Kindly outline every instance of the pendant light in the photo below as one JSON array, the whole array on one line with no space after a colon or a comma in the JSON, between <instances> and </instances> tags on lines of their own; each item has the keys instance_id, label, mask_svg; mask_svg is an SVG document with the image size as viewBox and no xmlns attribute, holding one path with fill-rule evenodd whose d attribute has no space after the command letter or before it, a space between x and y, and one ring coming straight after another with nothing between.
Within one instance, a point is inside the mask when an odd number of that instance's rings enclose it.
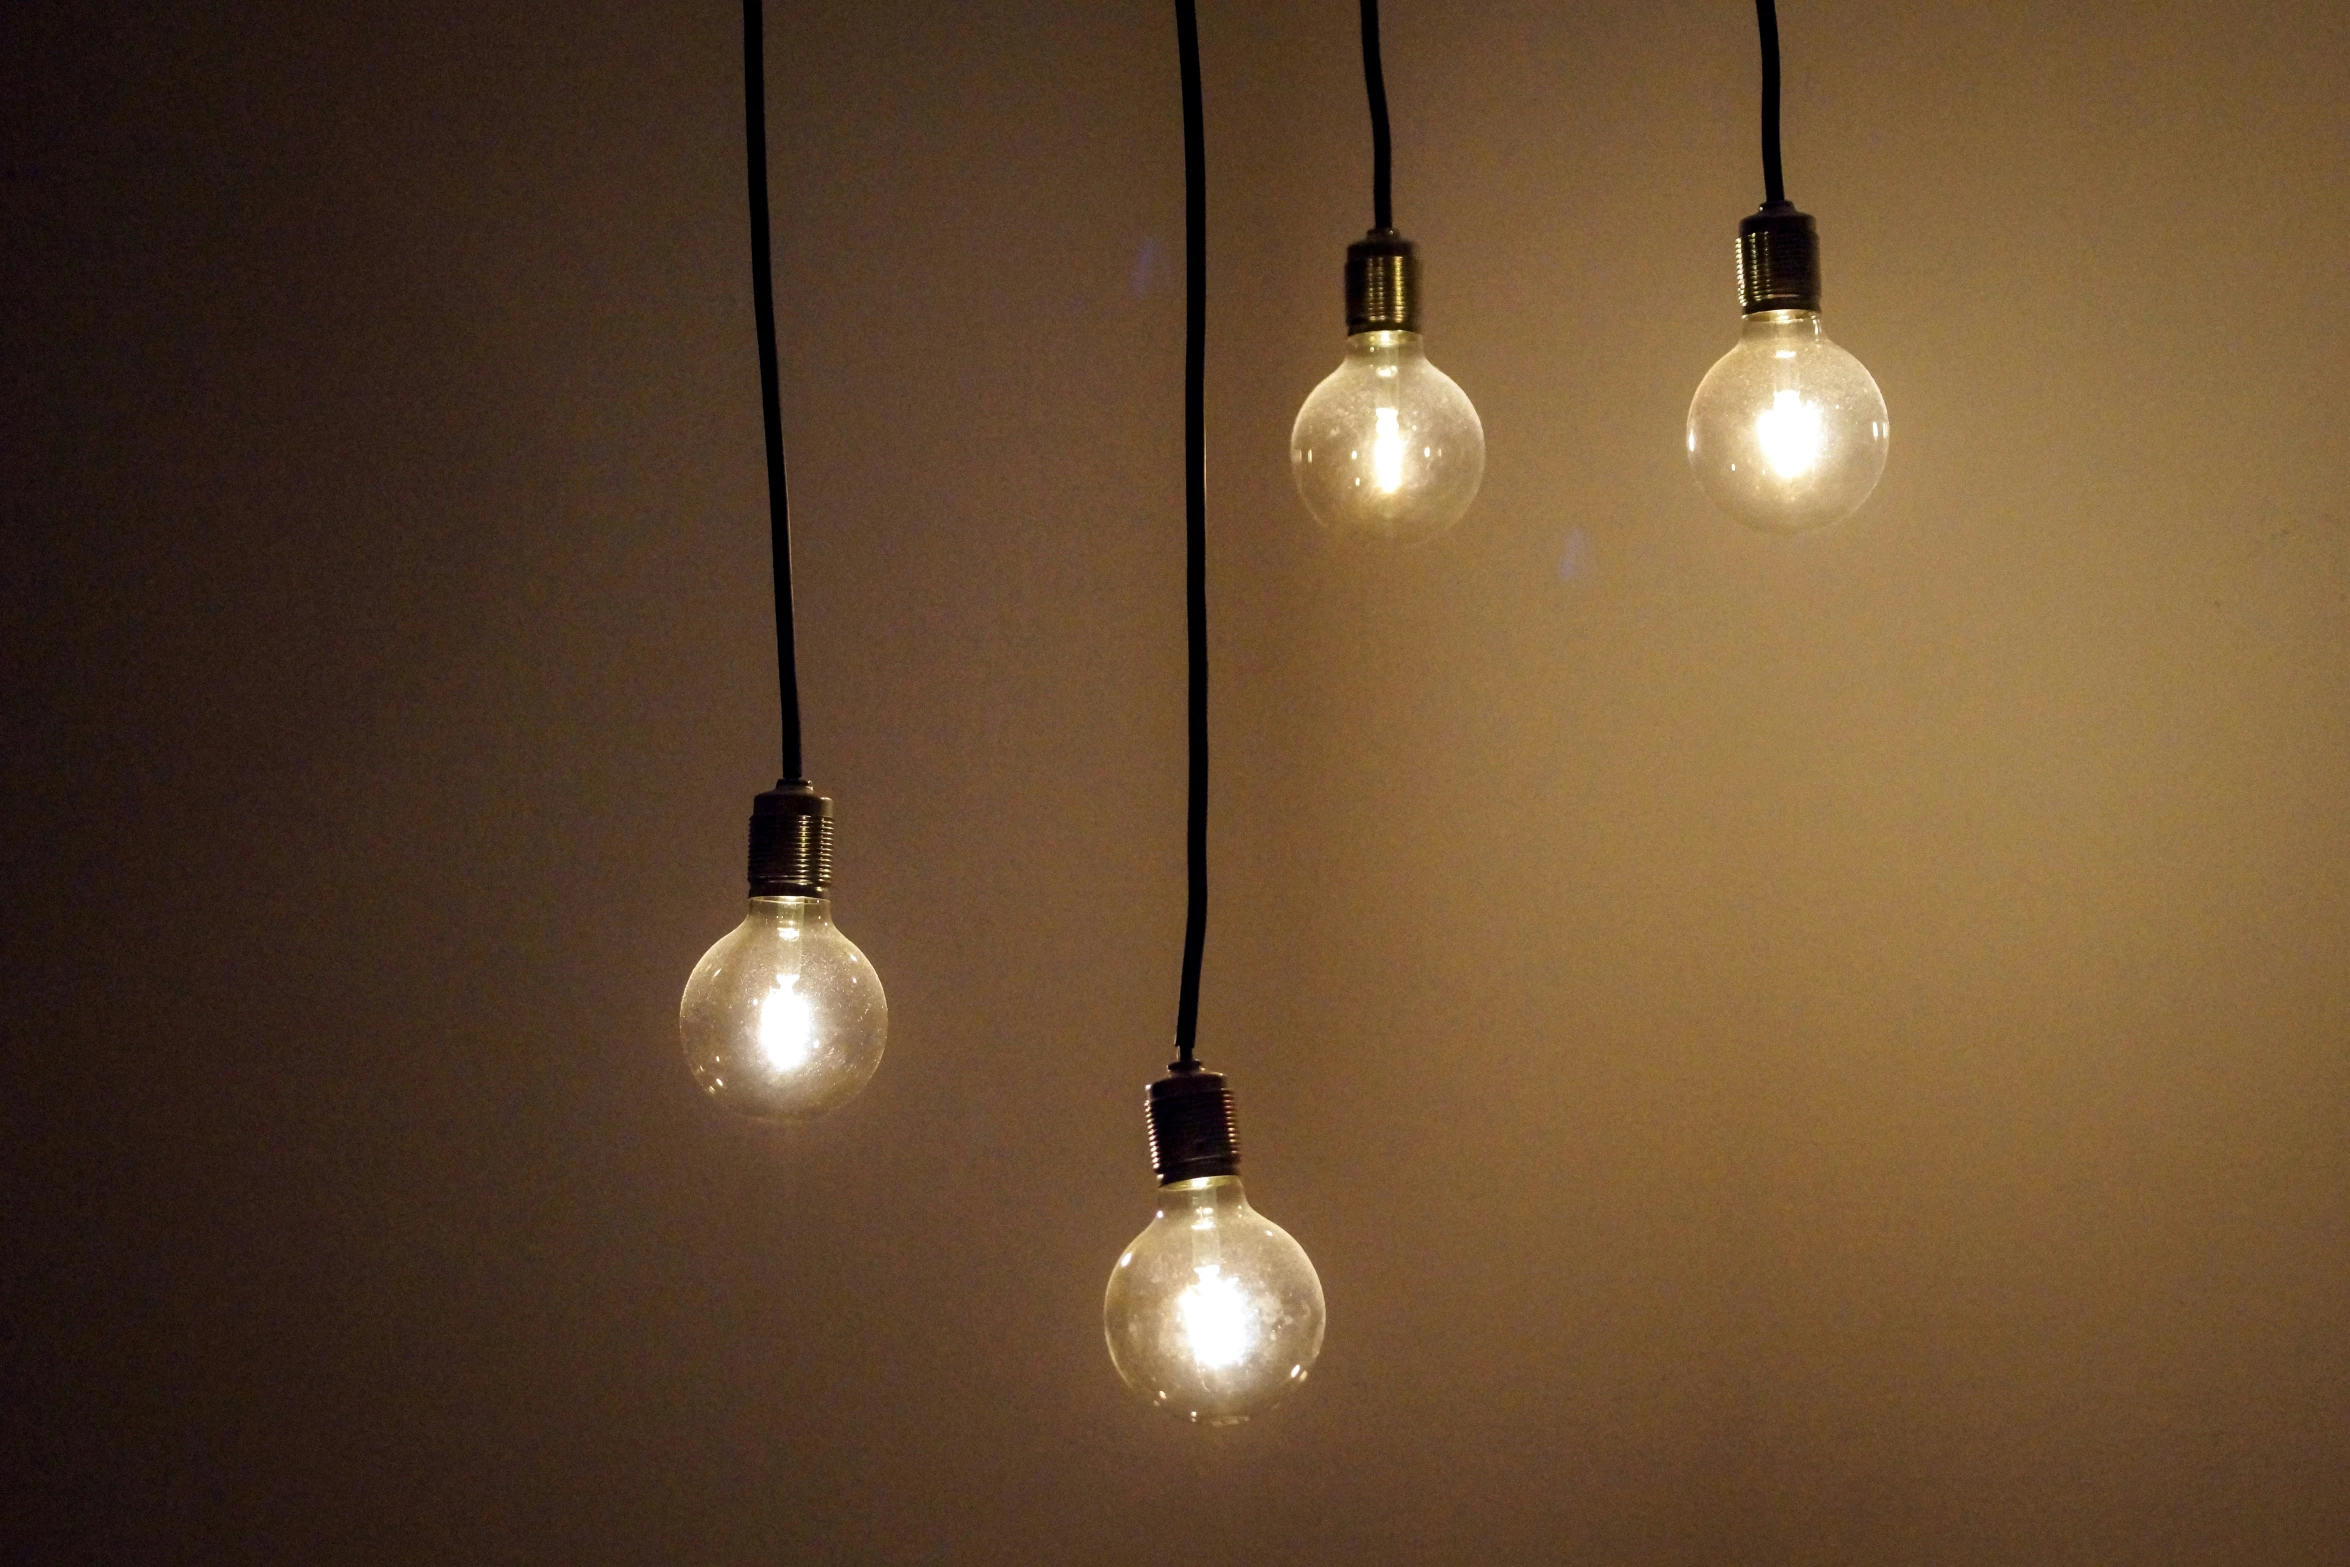
<instances>
[{"instance_id":1,"label":"pendant light","mask_svg":"<svg viewBox=\"0 0 2350 1567\"><path fill-rule=\"evenodd\" d=\"M1820 329L1821 277L1815 221L1784 199L1779 132L1779 50L1774 0L1756 0L1762 59L1762 143L1766 201L1741 223L1735 257L1743 322L1739 342L1704 377L1687 414L1687 450L1696 478L1715 504L1742 522L1767 531L1796 532L1834 522L1854 512L1871 494L1885 465L1890 425L1883 398L1868 370Z\"/></svg>"},{"instance_id":2,"label":"pendant light","mask_svg":"<svg viewBox=\"0 0 2350 1567\"><path fill-rule=\"evenodd\" d=\"M1105 1295L1104 1330L1113 1364L1128 1387L1152 1406L1203 1424L1235 1424L1265 1410L1308 1376L1322 1345L1326 1309L1318 1277L1304 1250L1285 1231L1253 1210L1241 1186L1233 1096L1222 1075L1201 1069L1195 1058L1199 988L1205 935L1208 735L1204 461L1205 217L1204 142L1196 19L1192 0L1176 0L1185 123L1187 194L1186 564L1189 685L1188 902L1176 1032L1177 1060L1145 1091L1149 1147L1160 1190L1156 1216L1114 1265Z\"/></svg>"},{"instance_id":3,"label":"pendant light","mask_svg":"<svg viewBox=\"0 0 2350 1567\"><path fill-rule=\"evenodd\" d=\"M1392 209L1392 153L1381 52L1377 0L1360 0L1361 44L1373 139L1373 228L1347 250L1344 274L1347 357L1306 399L1292 428L1292 477L1309 511L1336 535L1412 543L1431 539L1455 525L1479 490L1484 466L1484 437L1477 411L1454 381L1426 359L1420 335L1421 295L1416 247L1394 229Z\"/></svg>"},{"instance_id":4,"label":"pendant light","mask_svg":"<svg viewBox=\"0 0 2350 1567\"><path fill-rule=\"evenodd\" d=\"M862 953L831 921L830 890L834 829L832 800L818 794L803 774L788 517L770 250L764 99L762 0L744 0L743 38L753 299L763 402L782 727L782 779L755 799L749 824L749 898L745 920L706 952L687 981L680 1008L681 1035L688 1066L704 1091L731 1110L762 1120L804 1120L828 1111L855 1095L873 1075L885 1046L888 1008L877 975Z\"/></svg>"}]
</instances>

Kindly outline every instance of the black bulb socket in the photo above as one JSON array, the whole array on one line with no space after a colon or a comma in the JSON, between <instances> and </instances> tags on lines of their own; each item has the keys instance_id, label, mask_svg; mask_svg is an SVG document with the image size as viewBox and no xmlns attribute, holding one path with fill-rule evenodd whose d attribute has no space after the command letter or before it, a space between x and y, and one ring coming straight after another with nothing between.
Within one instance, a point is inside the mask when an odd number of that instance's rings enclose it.
<instances>
[{"instance_id":1,"label":"black bulb socket","mask_svg":"<svg viewBox=\"0 0 2350 1567\"><path fill-rule=\"evenodd\" d=\"M1737 244L1738 287L1743 314L1780 310L1819 311L1821 303L1821 277L1818 239L1814 219L1785 201L1769 202L1741 222Z\"/></svg>"},{"instance_id":2,"label":"black bulb socket","mask_svg":"<svg viewBox=\"0 0 2350 1567\"><path fill-rule=\"evenodd\" d=\"M1392 229L1375 229L1348 247L1345 274L1347 328L1349 336L1374 331L1419 331L1419 263L1414 244Z\"/></svg>"},{"instance_id":3,"label":"black bulb socket","mask_svg":"<svg viewBox=\"0 0 2350 1567\"><path fill-rule=\"evenodd\" d=\"M755 798L749 825L749 892L752 897L791 896L824 897L830 892L833 842L833 802L804 780L785 780Z\"/></svg>"},{"instance_id":4,"label":"black bulb socket","mask_svg":"<svg viewBox=\"0 0 2350 1567\"><path fill-rule=\"evenodd\" d=\"M1149 1085L1146 1094L1146 1114L1152 1163L1162 1186L1193 1179L1238 1174L1239 1154L1234 1100L1223 1076L1186 1061L1170 1065L1169 1075Z\"/></svg>"}]
</instances>

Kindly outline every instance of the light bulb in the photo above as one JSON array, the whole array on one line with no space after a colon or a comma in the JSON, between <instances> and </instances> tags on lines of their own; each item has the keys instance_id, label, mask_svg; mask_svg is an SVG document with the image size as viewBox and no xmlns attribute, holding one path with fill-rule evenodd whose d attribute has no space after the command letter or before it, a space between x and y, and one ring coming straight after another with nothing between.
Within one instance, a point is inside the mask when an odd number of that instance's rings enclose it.
<instances>
[{"instance_id":1,"label":"light bulb","mask_svg":"<svg viewBox=\"0 0 2350 1567\"><path fill-rule=\"evenodd\" d=\"M1249 1207L1237 1174L1239 1160L1235 1103L1222 1075L1202 1070L1186 1056L1146 1092L1151 1161L1160 1181L1160 1205L1152 1223L1126 1249L1111 1272L1104 1303L1105 1334L1113 1364L1130 1390L1153 1406L1203 1424L1233 1425L1265 1410L1306 1379L1321 1349L1326 1313L1319 1279L1304 1251L1287 1233Z\"/></svg>"},{"instance_id":2,"label":"light bulb","mask_svg":"<svg viewBox=\"0 0 2350 1567\"><path fill-rule=\"evenodd\" d=\"M1320 523L1340 535L1413 543L1436 537L1460 519L1478 492L1485 460L1481 423L1473 405L1452 379L1427 360L1417 332L1375 331L1349 337L1345 362L1322 381L1301 407L1291 437L1292 474L1301 497Z\"/></svg>"},{"instance_id":3,"label":"light bulb","mask_svg":"<svg viewBox=\"0 0 2350 1567\"><path fill-rule=\"evenodd\" d=\"M1249 1206L1237 1175L1216 1175L1162 1186L1157 1216L1118 1259L1105 1296L1105 1330L1112 1361L1126 1385L1147 1403L1196 1422L1214 1425L1239 1423L1269 1408L1307 1377L1321 1349L1326 1309L1318 1275L1298 1242Z\"/></svg>"},{"instance_id":4,"label":"light bulb","mask_svg":"<svg viewBox=\"0 0 2350 1567\"><path fill-rule=\"evenodd\" d=\"M1883 398L1865 366L1822 334L1816 311L1772 309L1745 316L1739 344L1711 368L1692 401L1686 426L1690 465L1710 499L1736 519L1767 531L1794 532L1836 521L1855 511L1871 494L1883 470L1889 443L1889 421Z\"/></svg>"},{"instance_id":5,"label":"light bulb","mask_svg":"<svg viewBox=\"0 0 2350 1567\"><path fill-rule=\"evenodd\" d=\"M1820 331L1817 235L1812 218L1781 202L1768 204L1741 225L1738 254L1740 295L1744 316L1739 342L1705 376L1689 408L1686 430L1688 458L1701 486L1718 507L1751 526L1774 532L1796 532L1834 522L1852 513L1870 496L1882 472L1890 442L1885 402L1867 368Z\"/></svg>"},{"instance_id":6,"label":"light bulb","mask_svg":"<svg viewBox=\"0 0 2350 1567\"><path fill-rule=\"evenodd\" d=\"M798 896L751 897L744 921L710 948L688 979L680 1010L681 1034L689 1067L702 1088L726 1107L759 1119L798 1120L820 1115L855 1095L873 1075L883 1054L887 1028L886 1001L877 975L863 953L833 925L827 898Z\"/></svg>"},{"instance_id":7,"label":"light bulb","mask_svg":"<svg viewBox=\"0 0 2350 1567\"><path fill-rule=\"evenodd\" d=\"M1426 359L1418 326L1417 254L1409 242L1384 229L1349 247L1346 275L1348 336L1346 359L1305 399L1292 429L1292 474L1300 495L1314 516L1337 535L1411 543L1433 538L1460 520L1479 490L1484 464L1484 436L1476 410L1455 382Z\"/></svg>"}]
</instances>

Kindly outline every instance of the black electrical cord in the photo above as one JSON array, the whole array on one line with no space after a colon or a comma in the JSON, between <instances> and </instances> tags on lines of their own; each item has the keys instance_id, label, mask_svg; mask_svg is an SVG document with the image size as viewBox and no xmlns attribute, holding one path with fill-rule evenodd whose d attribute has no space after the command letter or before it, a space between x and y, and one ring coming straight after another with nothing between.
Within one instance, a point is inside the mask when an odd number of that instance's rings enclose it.
<instances>
[{"instance_id":1,"label":"black electrical cord","mask_svg":"<svg viewBox=\"0 0 2350 1567\"><path fill-rule=\"evenodd\" d=\"M783 447L772 271L766 144L763 56L763 0L745 0L743 17L746 136L754 308L761 379L770 509L771 547L781 713L782 775L787 781L804 782L799 705L786 472Z\"/></svg>"},{"instance_id":2,"label":"black electrical cord","mask_svg":"<svg viewBox=\"0 0 2350 1567\"><path fill-rule=\"evenodd\" d=\"M1767 204L1778 205L1785 203L1780 137L1780 65L1778 32L1774 0L1756 0L1762 64L1761 137ZM1372 0L1363 0L1367 8Z\"/></svg>"},{"instance_id":3,"label":"black electrical cord","mask_svg":"<svg viewBox=\"0 0 2350 1567\"><path fill-rule=\"evenodd\" d=\"M1175 0L1185 123L1187 348L1185 402L1186 438L1186 535L1189 755L1187 842L1188 897L1185 942L1176 1029L1178 1061L1188 1067L1194 1060L1207 909L1208 711L1208 662L1205 569L1204 395L1206 230L1205 215L1204 129L1197 24L1193 0Z\"/></svg>"},{"instance_id":4,"label":"black electrical cord","mask_svg":"<svg viewBox=\"0 0 2350 1567\"><path fill-rule=\"evenodd\" d=\"M1374 230L1392 230L1392 145L1383 70L1377 0L1360 0L1360 20L1364 77L1369 105L1373 143Z\"/></svg>"}]
</instances>

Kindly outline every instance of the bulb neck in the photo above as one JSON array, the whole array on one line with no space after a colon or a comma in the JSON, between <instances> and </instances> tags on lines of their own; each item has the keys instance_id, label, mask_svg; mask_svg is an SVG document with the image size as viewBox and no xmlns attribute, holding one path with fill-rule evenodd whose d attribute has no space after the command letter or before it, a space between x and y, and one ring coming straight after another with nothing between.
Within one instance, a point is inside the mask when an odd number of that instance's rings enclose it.
<instances>
[{"instance_id":1,"label":"bulb neck","mask_svg":"<svg viewBox=\"0 0 2350 1567\"><path fill-rule=\"evenodd\" d=\"M1392 329L1381 329L1352 333L1347 340L1348 358L1369 360L1382 365L1426 358L1422 337L1416 332Z\"/></svg>"},{"instance_id":2,"label":"bulb neck","mask_svg":"<svg viewBox=\"0 0 2350 1567\"><path fill-rule=\"evenodd\" d=\"M1736 255L1741 310L1746 314L1786 310L1817 312L1821 304L1821 275L1818 239L1814 219L1783 201L1768 203L1740 223Z\"/></svg>"},{"instance_id":3,"label":"bulb neck","mask_svg":"<svg viewBox=\"0 0 2350 1567\"><path fill-rule=\"evenodd\" d=\"M1751 312L1742 318L1740 334L1742 341L1815 342L1822 337L1820 317L1816 311L1790 309Z\"/></svg>"},{"instance_id":4,"label":"bulb neck","mask_svg":"<svg viewBox=\"0 0 2350 1567\"><path fill-rule=\"evenodd\" d=\"M1171 1211L1195 1214L1206 1212L1226 1212L1247 1207L1247 1201L1240 1177L1235 1174L1190 1178L1163 1184L1160 1190L1160 1212L1162 1216Z\"/></svg>"},{"instance_id":5,"label":"bulb neck","mask_svg":"<svg viewBox=\"0 0 2350 1567\"><path fill-rule=\"evenodd\" d=\"M1152 1164L1162 1187L1217 1177L1237 1177L1239 1158L1235 1104L1224 1077L1187 1063L1175 1063L1167 1076L1149 1085L1146 1091L1146 1119Z\"/></svg>"},{"instance_id":6,"label":"bulb neck","mask_svg":"<svg viewBox=\"0 0 2350 1567\"><path fill-rule=\"evenodd\" d=\"M752 898L827 898L831 877L833 830L832 799L818 795L806 780L783 780L773 789L756 796L749 824L748 890Z\"/></svg>"},{"instance_id":7,"label":"bulb neck","mask_svg":"<svg viewBox=\"0 0 2350 1567\"><path fill-rule=\"evenodd\" d=\"M800 895L754 895L748 900L752 916L768 919L780 925L802 928L831 925L831 903L828 897Z\"/></svg>"},{"instance_id":8,"label":"bulb neck","mask_svg":"<svg viewBox=\"0 0 2350 1567\"><path fill-rule=\"evenodd\" d=\"M1346 326L1350 336L1370 332L1417 332L1419 328L1419 264L1415 246L1392 229L1375 229L1348 247L1345 269Z\"/></svg>"}]
</instances>

